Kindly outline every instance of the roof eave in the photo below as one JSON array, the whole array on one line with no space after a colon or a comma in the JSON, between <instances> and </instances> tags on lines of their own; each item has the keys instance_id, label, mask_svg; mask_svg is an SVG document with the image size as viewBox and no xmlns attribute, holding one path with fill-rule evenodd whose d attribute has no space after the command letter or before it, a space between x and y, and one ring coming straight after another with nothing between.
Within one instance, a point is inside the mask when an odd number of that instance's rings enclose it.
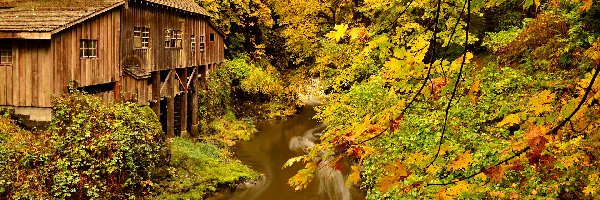
<instances>
[{"instance_id":1,"label":"roof eave","mask_svg":"<svg viewBox=\"0 0 600 200\"><path fill-rule=\"evenodd\" d=\"M125 4L124 0L114 5L95 12L89 15L87 15L77 20L71 22L65 25L51 31L51 34L55 34L61 31L71 27L75 25L83 22L87 20L103 13L111 10Z\"/></svg>"},{"instance_id":2,"label":"roof eave","mask_svg":"<svg viewBox=\"0 0 600 200\"><path fill-rule=\"evenodd\" d=\"M41 40L51 39L51 35L53 35L49 32L37 31L0 31L0 39L43 39Z\"/></svg>"}]
</instances>

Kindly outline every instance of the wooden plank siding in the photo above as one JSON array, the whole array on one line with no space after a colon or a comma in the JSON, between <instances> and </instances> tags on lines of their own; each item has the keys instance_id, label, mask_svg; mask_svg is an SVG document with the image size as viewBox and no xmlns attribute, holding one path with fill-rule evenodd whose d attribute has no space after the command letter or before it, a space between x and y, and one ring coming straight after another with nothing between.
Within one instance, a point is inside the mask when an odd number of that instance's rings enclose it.
<instances>
[{"instance_id":1,"label":"wooden plank siding","mask_svg":"<svg viewBox=\"0 0 600 200\"><path fill-rule=\"evenodd\" d=\"M51 46L49 40L26 40L21 39L10 41L12 48L12 55L13 59L12 64L6 65L0 65L0 106L44 107L51 107L51 97L53 84L52 63L51 59L52 55L50 50Z\"/></svg>"},{"instance_id":2,"label":"wooden plank siding","mask_svg":"<svg viewBox=\"0 0 600 200\"><path fill-rule=\"evenodd\" d=\"M178 73L169 78L168 88L163 89L172 97L183 89L182 85L188 82L187 75L196 79L207 77L200 70L224 61L224 37L209 21L210 17L153 4L143 4L129 1L126 6L116 7L52 34L50 39L20 39L14 38L0 39L0 43L11 42L13 50L13 63L0 65L0 106L35 107L52 107L52 94L63 94L67 92L67 84L73 80L81 87L109 84L115 85L114 91L105 91L95 94L106 102L122 99L130 101L134 101L142 105L146 105L166 95L153 94L152 82L158 82L150 78L149 74L172 70ZM135 49L133 45L133 29L137 26L150 28L149 49ZM182 48L165 48L165 29L182 30ZM82 58L80 54L80 43L82 39L97 41L97 58ZM123 68L132 62L140 65L141 71L147 73L147 77L135 77L125 73ZM191 51L191 36L195 37L195 50ZM205 44L204 52L199 49L202 36ZM210 34L215 35L215 41L210 41ZM194 75L190 72L195 68L199 69ZM190 121L198 121L193 117Z\"/></svg>"},{"instance_id":3,"label":"wooden plank siding","mask_svg":"<svg viewBox=\"0 0 600 200\"><path fill-rule=\"evenodd\" d=\"M129 5L122 9L121 31L121 58L124 64L137 66L142 69L148 74L158 71L165 71L173 69L188 68L204 65L211 63L218 63L224 61L224 47L223 38L209 22L209 18L205 16L194 14L184 13L177 10L161 6L143 5L130 2ZM152 77L135 79L135 78L127 74L123 75L122 93L125 100L137 102L143 105L147 105L151 101L157 101L152 94L152 81L145 80ZM134 27L149 27L149 48L134 48ZM165 48L165 30L178 30L182 31L182 44L181 48ZM175 93L181 92L180 84L168 83L172 87L168 89ZM192 34L195 38L196 42L194 52L191 48L191 40ZM202 36L204 36L205 50L200 52L200 45ZM210 43L209 39L210 33L215 33L215 41ZM158 94L157 97L169 97L170 92L163 92L163 94ZM173 74L176 82L179 82L178 75Z\"/></svg>"},{"instance_id":4,"label":"wooden plank siding","mask_svg":"<svg viewBox=\"0 0 600 200\"><path fill-rule=\"evenodd\" d=\"M122 21L121 50L123 60L129 60L139 62L140 67L148 71L147 72L190 67L210 63L215 63L223 61L221 50L224 50L223 39L213 28L207 31L210 26L206 16L186 14L175 10L164 7L140 5L131 3L128 7L123 9ZM133 43L133 35L134 27L150 27L150 43L149 48L141 49L134 48ZM178 30L182 31L182 48L165 48L165 29L174 30ZM199 51L200 37L204 34L205 38L205 43L207 46L205 51ZM217 41L212 43L213 47L209 47L209 32L215 32ZM191 37L193 34L196 39L196 49L193 55L191 49ZM211 60L206 60L206 53ZM218 46L222 48L215 48Z\"/></svg>"},{"instance_id":5,"label":"wooden plank siding","mask_svg":"<svg viewBox=\"0 0 600 200\"><path fill-rule=\"evenodd\" d=\"M64 30L52 36L52 46L54 54L54 73L57 77L55 79L56 85L54 89L55 93L65 93L67 84L71 81L76 81L79 86L88 86L108 83L118 81L120 76L120 66L118 54L119 47L118 39L120 34L120 9L115 9L102 14ZM93 58L83 58L80 54L80 42L82 39L93 40L97 40L97 57Z\"/></svg>"}]
</instances>

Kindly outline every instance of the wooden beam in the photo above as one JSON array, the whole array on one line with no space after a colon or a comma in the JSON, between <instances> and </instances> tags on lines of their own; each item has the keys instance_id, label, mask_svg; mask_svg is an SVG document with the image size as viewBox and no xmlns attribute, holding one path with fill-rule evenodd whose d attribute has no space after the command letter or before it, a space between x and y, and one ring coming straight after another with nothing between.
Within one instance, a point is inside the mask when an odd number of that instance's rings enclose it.
<instances>
[{"instance_id":1,"label":"wooden beam","mask_svg":"<svg viewBox=\"0 0 600 200\"><path fill-rule=\"evenodd\" d=\"M185 87L188 91L191 87L191 85L193 81L193 78L190 78L187 82L186 86ZM192 73L190 75L191 77L195 77L194 76L197 72L197 67L193 67Z\"/></svg>"},{"instance_id":2,"label":"wooden beam","mask_svg":"<svg viewBox=\"0 0 600 200\"><path fill-rule=\"evenodd\" d=\"M173 72L175 71L171 70L170 69L169 73L168 73L164 83L162 83L162 84L159 91L159 95L162 96L168 96L170 94L167 90L165 95L162 95L164 91L164 88L169 84L169 80L171 80ZM159 72L159 78L160 76L160 70ZM160 81L160 78L159 79Z\"/></svg>"},{"instance_id":3,"label":"wooden beam","mask_svg":"<svg viewBox=\"0 0 600 200\"><path fill-rule=\"evenodd\" d=\"M189 136L188 133L187 129L188 103L188 88L183 88L183 93L181 94L180 111L180 124L181 136L184 137ZM186 81L188 76L188 72L187 68L184 68L180 76L182 80Z\"/></svg>"},{"instance_id":4,"label":"wooden beam","mask_svg":"<svg viewBox=\"0 0 600 200\"><path fill-rule=\"evenodd\" d=\"M160 77L160 71L155 71L151 73L152 87L152 99L153 103L154 103L152 108L158 117L160 118L160 102L161 94L160 96L161 87L160 89L161 84Z\"/></svg>"},{"instance_id":5,"label":"wooden beam","mask_svg":"<svg viewBox=\"0 0 600 200\"><path fill-rule=\"evenodd\" d=\"M192 104L191 109L191 123L192 127L191 134L192 137L198 136L198 130L199 118L198 114L199 104L199 88L200 90L199 84L198 77L199 79L198 67L194 67L194 72L196 73L193 73L191 78L192 82L191 89L192 93L191 98L192 98L191 102Z\"/></svg>"},{"instance_id":6,"label":"wooden beam","mask_svg":"<svg viewBox=\"0 0 600 200\"><path fill-rule=\"evenodd\" d=\"M207 89L207 76L206 78L207 72L207 66L205 65L203 66L201 66L201 83L202 89Z\"/></svg>"},{"instance_id":7,"label":"wooden beam","mask_svg":"<svg viewBox=\"0 0 600 200\"><path fill-rule=\"evenodd\" d=\"M4 31L0 31L0 39L37 39L50 40L51 38L51 33L49 32L20 32Z\"/></svg>"},{"instance_id":8,"label":"wooden beam","mask_svg":"<svg viewBox=\"0 0 600 200\"><path fill-rule=\"evenodd\" d=\"M172 138L175 136L174 131L175 126L174 113L175 106L174 105L174 97L175 99L174 91L175 83L174 76L169 76L168 81L168 87L167 108L167 136L168 138ZM171 69L170 74L174 73L175 69Z\"/></svg>"}]
</instances>

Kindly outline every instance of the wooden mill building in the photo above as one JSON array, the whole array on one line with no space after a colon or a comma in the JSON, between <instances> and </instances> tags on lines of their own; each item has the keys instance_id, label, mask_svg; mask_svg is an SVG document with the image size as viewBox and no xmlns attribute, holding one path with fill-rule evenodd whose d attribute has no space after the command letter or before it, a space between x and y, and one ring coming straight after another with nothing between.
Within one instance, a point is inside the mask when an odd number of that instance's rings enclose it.
<instances>
[{"instance_id":1,"label":"wooden mill building","mask_svg":"<svg viewBox=\"0 0 600 200\"><path fill-rule=\"evenodd\" d=\"M52 96L66 93L68 84L72 82L80 89L100 97L105 101L133 101L143 105L150 105L161 119L163 126L170 137L181 130L188 130L193 125L198 123L198 97L197 93L206 77L206 71L212 69L224 60L224 35L211 22L209 13L192 0L0 0L0 106L14 108L16 112L32 116L47 115L40 118L48 120L51 116Z\"/></svg>"}]
</instances>

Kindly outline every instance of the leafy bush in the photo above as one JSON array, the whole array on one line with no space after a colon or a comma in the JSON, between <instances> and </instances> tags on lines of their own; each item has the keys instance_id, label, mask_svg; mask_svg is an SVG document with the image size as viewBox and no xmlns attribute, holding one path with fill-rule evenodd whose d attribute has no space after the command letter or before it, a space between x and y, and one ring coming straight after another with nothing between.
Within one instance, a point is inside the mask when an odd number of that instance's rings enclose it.
<instances>
[{"instance_id":1,"label":"leafy bush","mask_svg":"<svg viewBox=\"0 0 600 200\"><path fill-rule=\"evenodd\" d=\"M6 135L0 146L1 155L0 162L4 166L0 168L0 195L5 198L23 199L122 199L145 195L151 190L152 180L155 174L154 169L160 168L166 159L164 155L162 131L156 115L147 107L140 107L132 103L104 105L100 99L78 93L55 98L54 116L51 127L46 131L36 134L29 133L5 124L6 120L2 122L2 132Z\"/></svg>"}]
</instances>

